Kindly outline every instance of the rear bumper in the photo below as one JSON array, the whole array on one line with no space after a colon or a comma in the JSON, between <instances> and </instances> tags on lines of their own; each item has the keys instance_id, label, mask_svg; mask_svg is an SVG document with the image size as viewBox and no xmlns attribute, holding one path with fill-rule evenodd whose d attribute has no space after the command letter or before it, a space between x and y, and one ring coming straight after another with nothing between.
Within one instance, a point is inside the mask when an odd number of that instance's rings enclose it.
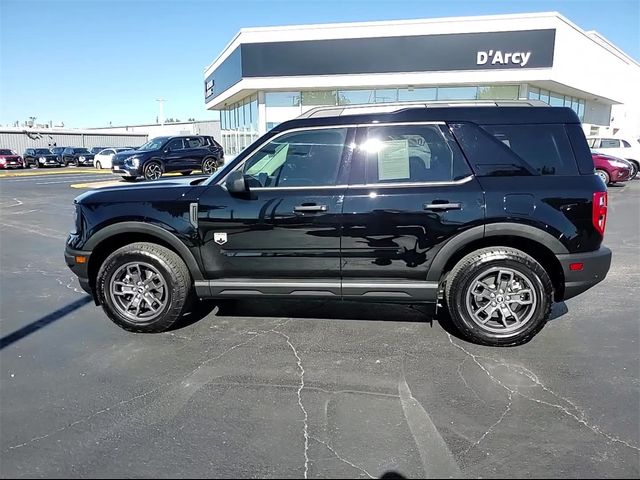
<instances>
[{"instance_id":1,"label":"rear bumper","mask_svg":"<svg viewBox=\"0 0 640 480\"><path fill-rule=\"evenodd\" d=\"M92 252L88 251L76 250L66 246L64 255L66 264L76 276L78 276L79 283L82 289L93 296L93 292L91 288L88 276L88 270L89 258ZM85 257L86 261L83 263L78 263L77 257Z\"/></svg>"},{"instance_id":2,"label":"rear bumper","mask_svg":"<svg viewBox=\"0 0 640 480\"><path fill-rule=\"evenodd\" d=\"M563 299L564 300L577 296L603 280L606 276L609 270L611 262L612 254L611 250L605 247L601 247L598 251L584 253L557 255L563 269L565 281L565 289ZM582 269L573 271L570 268L570 264L583 263Z\"/></svg>"}]
</instances>

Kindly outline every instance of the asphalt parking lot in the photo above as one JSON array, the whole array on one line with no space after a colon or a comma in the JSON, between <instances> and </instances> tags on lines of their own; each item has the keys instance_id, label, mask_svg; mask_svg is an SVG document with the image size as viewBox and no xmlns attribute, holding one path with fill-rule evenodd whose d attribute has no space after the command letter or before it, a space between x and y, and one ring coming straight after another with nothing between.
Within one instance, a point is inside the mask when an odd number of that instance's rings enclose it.
<instances>
[{"instance_id":1,"label":"asphalt parking lot","mask_svg":"<svg viewBox=\"0 0 640 480\"><path fill-rule=\"evenodd\" d=\"M640 473L640 294L640 181L610 189L610 212L605 243L615 252L608 279L585 294L554 307L553 320L526 346L503 349L480 347L461 340L417 307L329 302L228 302L194 313L181 329L156 335L131 334L113 325L79 288L62 257L66 233L72 222L72 199L88 184L110 180L100 173L66 173L0 178L0 329L0 473L2 477L332 477L376 478L392 472L407 477L638 477Z\"/></svg>"}]
</instances>

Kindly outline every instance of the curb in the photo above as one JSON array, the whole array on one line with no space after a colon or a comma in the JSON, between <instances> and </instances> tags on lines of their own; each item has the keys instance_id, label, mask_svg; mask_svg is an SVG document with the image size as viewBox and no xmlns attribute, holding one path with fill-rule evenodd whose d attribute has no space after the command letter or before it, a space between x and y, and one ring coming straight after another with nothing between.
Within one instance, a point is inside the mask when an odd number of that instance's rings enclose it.
<instances>
[{"instance_id":1,"label":"curb","mask_svg":"<svg viewBox=\"0 0 640 480\"><path fill-rule=\"evenodd\" d=\"M6 172L0 173L0 178L15 177L40 176L47 175L58 175L81 174L111 174L111 169L103 169L99 170L94 168L74 168L73 170L63 169L48 170L44 171L40 169L29 169L28 171L24 171L12 173Z\"/></svg>"}]
</instances>

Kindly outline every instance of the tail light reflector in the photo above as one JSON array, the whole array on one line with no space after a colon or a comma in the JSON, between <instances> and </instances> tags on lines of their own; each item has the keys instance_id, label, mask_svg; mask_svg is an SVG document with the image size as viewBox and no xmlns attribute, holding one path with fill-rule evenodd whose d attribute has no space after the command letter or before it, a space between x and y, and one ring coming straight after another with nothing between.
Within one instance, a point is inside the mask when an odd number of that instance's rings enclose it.
<instances>
[{"instance_id":1,"label":"tail light reflector","mask_svg":"<svg viewBox=\"0 0 640 480\"><path fill-rule=\"evenodd\" d=\"M605 229L606 225L608 201L608 197L607 192L596 192L593 194L592 213L592 221L593 225L600 235L604 236Z\"/></svg>"}]
</instances>

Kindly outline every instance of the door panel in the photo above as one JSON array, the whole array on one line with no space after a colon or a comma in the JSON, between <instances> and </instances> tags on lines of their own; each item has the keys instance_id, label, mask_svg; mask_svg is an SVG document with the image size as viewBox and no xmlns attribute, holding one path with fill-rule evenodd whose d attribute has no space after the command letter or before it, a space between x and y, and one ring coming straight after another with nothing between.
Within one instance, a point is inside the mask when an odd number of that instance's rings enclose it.
<instances>
[{"instance_id":1,"label":"door panel","mask_svg":"<svg viewBox=\"0 0 640 480\"><path fill-rule=\"evenodd\" d=\"M348 296L345 286L360 279L392 279L396 282L425 282L429 268L435 256L445 243L454 236L477 225L482 225L484 220L484 197L480 185L471 173L462 154L446 126L438 124L418 124L414 125L379 126L359 129L352 177L344 201L342 258L343 293Z\"/></svg>"},{"instance_id":2,"label":"door panel","mask_svg":"<svg viewBox=\"0 0 640 480\"><path fill-rule=\"evenodd\" d=\"M331 279L330 293L340 295L340 244L342 205L346 188L346 180L352 151L350 146L355 131L347 128L327 128L287 132L276 137L249 156L238 169L244 172L246 183L250 189L249 193L233 196L221 185L212 185L199 201L198 223L202 240L202 258L208 278L294 279L301 282L317 279ZM315 289L318 293L326 291L319 286ZM316 288L310 285L307 290Z\"/></svg>"}]
</instances>

